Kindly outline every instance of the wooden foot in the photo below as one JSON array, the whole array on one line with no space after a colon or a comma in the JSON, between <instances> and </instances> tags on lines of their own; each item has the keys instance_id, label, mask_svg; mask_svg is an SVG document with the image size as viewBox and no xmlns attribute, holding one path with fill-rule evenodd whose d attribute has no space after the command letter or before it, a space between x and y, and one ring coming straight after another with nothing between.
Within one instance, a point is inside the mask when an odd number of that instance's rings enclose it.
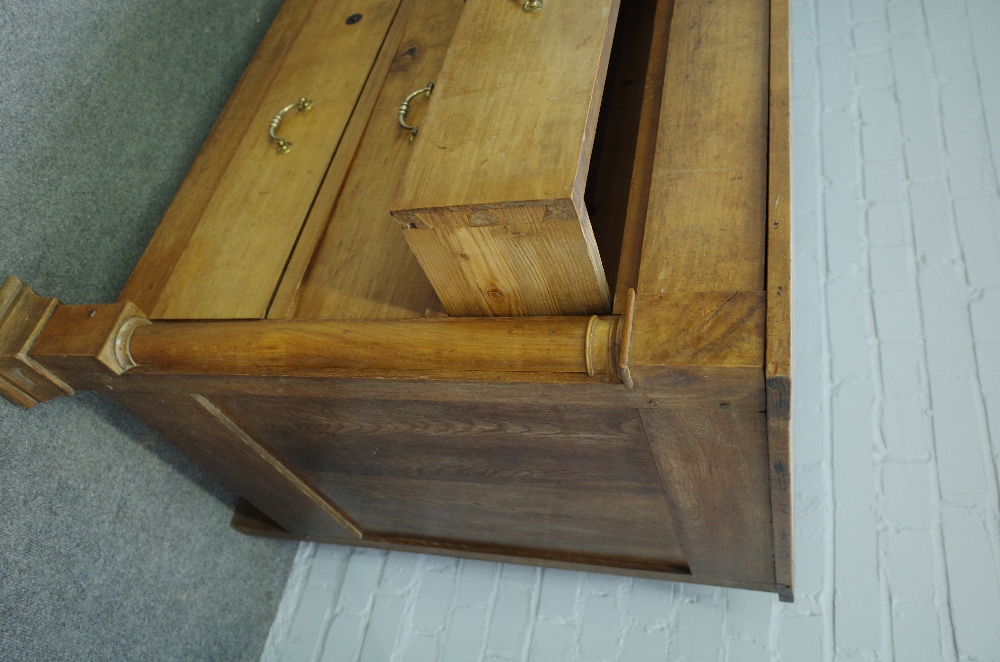
<instances>
[{"instance_id":1,"label":"wooden foot","mask_svg":"<svg viewBox=\"0 0 1000 662\"><path fill-rule=\"evenodd\" d=\"M0 393L12 402L26 408L62 395L73 395L73 388L28 355L59 303L57 299L40 297L15 276L9 276L0 288Z\"/></svg>"}]
</instances>

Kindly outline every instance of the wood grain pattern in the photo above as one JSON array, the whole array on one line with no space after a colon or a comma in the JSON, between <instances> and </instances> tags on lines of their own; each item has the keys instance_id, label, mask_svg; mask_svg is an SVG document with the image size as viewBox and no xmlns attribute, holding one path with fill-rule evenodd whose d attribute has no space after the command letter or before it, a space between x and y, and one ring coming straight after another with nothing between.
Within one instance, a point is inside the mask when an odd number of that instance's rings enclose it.
<instances>
[{"instance_id":1,"label":"wood grain pattern","mask_svg":"<svg viewBox=\"0 0 1000 662\"><path fill-rule=\"evenodd\" d=\"M119 301L131 301L144 311L152 311L176 264L244 137L258 128L255 117L277 75L318 0L286 0L282 6L201 148L184 180L119 297Z\"/></svg>"},{"instance_id":2,"label":"wood grain pattern","mask_svg":"<svg viewBox=\"0 0 1000 662\"><path fill-rule=\"evenodd\" d=\"M595 409L547 404L513 410L505 403L453 403L429 401L414 401L238 396L215 399L257 437L278 440L282 457L293 466L308 467L314 472L503 485L577 489L584 484L598 491L649 489L658 485L658 473L642 442L646 436L637 412L629 409Z\"/></svg>"},{"instance_id":3,"label":"wood grain pattern","mask_svg":"<svg viewBox=\"0 0 1000 662\"><path fill-rule=\"evenodd\" d=\"M138 328L131 339L131 353L139 367L163 372L229 375L256 374L292 374L303 371L330 370L355 370L377 375L385 371L410 371L425 374L443 370L501 372L588 372L588 360L594 372L614 376L618 317L598 318L592 326L588 318L434 318L414 320L378 320L161 322Z\"/></svg>"},{"instance_id":4,"label":"wood grain pattern","mask_svg":"<svg viewBox=\"0 0 1000 662\"><path fill-rule=\"evenodd\" d=\"M630 366L702 365L723 366L761 366L764 358L763 340L765 316L765 296L763 292L691 292L685 293L648 294L637 296L630 356Z\"/></svg>"},{"instance_id":5,"label":"wood grain pattern","mask_svg":"<svg viewBox=\"0 0 1000 662\"><path fill-rule=\"evenodd\" d=\"M326 229L307 270L300 274L290 270L284 279L290 284L300 278L298 302L287 316L303 319L370 319L423 317L426 310L445 310L389 212L392 197L414 145L409 140L410 134L399 127L395 118L400 102L407 94L436 78L464 5L454 0L423 0L410 5L398 48L390 56L391 65L370 120L333 209L315 206L312 215L325 213ZM419 124L426 110L425 104L415 103L409 119ZM319 197L326 194L326 184Z\"/></svg>"},{"instance_id":6,"label":"wood grain pattern","mask_svg":"<svg viewBox=\"0 0 1000 662\"><path fill-rule=\"evenodd\" d=\"M781 594L783 600L791 601L794 573L792 548L793 538L791 444L791 311L792 292L791 269L791 210L789 96L789 9L787 0L771 0L770 126L768 232L766 352L765 373L768 395L768 436L771 471L771 499L775 546L775 566L776 582L786 587Z\"/></svg>"},{"instance_id":7,"label":"wood grain pattern","mask_svg":"<svg viewBox=\"0 0 1000 662\"><path fill-rule=\"evenodd\" d=\"M111 393L112 397L147 423L213 474L230 489L254 502L261 510L287 530L304 539L319 537L343 538L346 530L338 520L339 511L299 476L285 467L269 450L226 425L214 411L215 407L202 396L182 393L141 394Z\"/></svg>"},{"instance_id":8,"label":"wood grain pattern","mask_svg":"<svg viewBox=\"0 0 1000 662\"><path fill-rule=\"evenodd\" d=\"M610 310L609 293L601 259L585 206L575 213L567 204L544 204L468 211L410 211L403 216L408 222L403 234L447 311L456 316L509 316L602 314Z\"/></svg>"},{"instance_id":9,"label":"wood grain pattern","mask_svg":"<svg viewBox=\"0 0 1000 662\"><path fill-rule=\"evenodd\" d=\"M646 149L636 143L642 126L640 121L646 97L645 79L654 33L659 25L655 22L658 0L634 0L621 4L614 37L597 125L584 198L612 296L617 296L613 288L616 283L629 202L637 150Z\"/></svg>"},{"instance_id":10,"label":"wood grain pattern","mask_svg":"<svg viewBox=\"0 0 1000 662\"><path fill-rule=\"evenodd\" d=\"M264 440L297 467L357 521L367 536L468 542L589 555L655 560L683 566L656 470L636 411L601 412L545 406L513 411L503 405L459 406L431 402L325 401L278 398L236 397L219 401L252 436Z\"/></svg>"},{"instance_id":11,"label":"wood grain pattern","mask_svg":"<svg viewBox=\"0 0 1000 662\"><path fill-rule=\"evenodd\" d=\"M668 38L672 15L674 0L656 0L648 55L643 78L641 109L638 122L627 204L619 251L603 251L609 263L618 254L615 278L613 313L618 314L625 312L627 291L637 288L641 254L656 147L668 48Z\"/></svg>"},{"instance_id":12,"label":"wood grain pattern","mask_svg":"<svg viewBox=\"0 0 1000 662\"><path fill-rule=\"evenodd\" d=\"M794 562L793 545L794 539L793 516L793 480L789 422L784 420L768 420L768 449L770 464L770 501L772 516L775 562L775 582L783 587L782 600L790 602L793 598L794 572Z\"/></svg>"},{"instance_id":13,"label":"wood grain pattern","mask_svg":"<svg viewBox=\"0 0 1000 662\"><path fill-rule=\"evenodd\" d=\"M590 154L617 11L615 0L581 0L571 3L548 3L542 12L524 13L517 3L468 0L440 74L393 209L436 209L505 202L572 199L581 207Z\"/></svg>"},{"instance_id":14,"label":"wood grain pattern","mask_svg":"<svg viewBox=\"0 0 1000 662\"><path fill-rule=\"evenodd\" d=\"M275 319L290 318L293 314L300 285L312 261L318 245L322 238L356 156L391 66L394 61L414 2L405 0L400 4L361 92L299 235L273 298L267 311L267 317Z\"/></svg>"},{"instance_id":15,"label":"wood grain pattern","mask_svg":"<svg viewBox=\"0 0 1000 662\"><path fill-rule=\"evenodd\" d=\"M554 555L540 558L533 550L499 549L495 547L484 549L478 546L455 544L432 544L427 541L407 541L399 540L390 542L370 539L355 541L332 539L318 541L408 552L462 557L498 563L510 563L604 574L631 576L685 583L696 583L722 587L771 592L777 591L774 583L763 583L708 577L695 578L685 569L636 563L632 564L608 565L607 559L598 558L580 559L567 554ZM238 503L232 522L233 528L245 534L284 539L297 539L244 501Z\"/></svg>"},{"instance_id":16,"label":"wood grain pattern","mask_svg":"<svg viewBox=\"0 0 1000 662\"><path fill-rule=\"evenodd\" d=\"M703 410L643 410L641 414L653 453L658 463L677 533L694 577L718 577L764 583L774 583L774 552L771 523L766 421L763 413L744 413Z\"/></svg>"},{"instance_id":17,"label":"wood grain pattern","mask_svg":"<svg viewBox=\"0 0 1000 662\"><path fill-rule=\"evenodd\" d=\"M102 372L119 375L134 366L128 351L129 334L125 326L126 320L133 324L149 324L148 320L131 302L90 305L60 305L54 310L48 323L31 350L31 357L70 383L74 382L76 374L92 372Z\"/></svg>"},{"instance_id":18,"label":"wood grain pattern","mask_svg":"<svg viewBox=\"0 0 1000 662\"><path fill-rule=\"evenodd\" d=\"M197 392L209 395L237 394L274 395L279 394L291 397L328 397L354 399L413 400L437 400L460 403L487 403L503 401L514 408L543 402L588 407L600 410L618 407L645 408L719 408L735 411L763 411L765 399L761 369L681 366L648 368L637 377L634 390L610 382L610 378L590 377L582 373L507 373L442 371L427 376L399 374L384 377L362 370L331 374L325 370L312 374L259 376L223 374L170 374L137 368L117 377L103 373L77 373L71 383L77 389L102 391L112 389L124 392Z\"/></svg>"},{"instance_id":19,"label":"wood grain pattern","mask_svg":"<svg viewBox=\"0 0 1000 662\"><path fill-rule=\"evenodd\" d=\"M706 2L699 0L675 0L658 135L637 292L643 293L717 291L763 291L765 287L766 205L768 129L768 4L753 0Z\"/></svg>"},{"instance_id":20,"label":"wood grain pattern","mask_svg":"<svg viewBox=\"0 0 1000 662\"><path fill-rule=\"evenodd\" d=\"M335 3L317 2L279 69L225 171L150 314L151 318L261 318L266 312L299 232L397 9L400 0L340 0ZM266 133L275 112L304 96L314 100L315 108L302 114L292 109L278 131L295 143L293 150L278 156ZM349 26L344 19L355 12L364 14L364 20Z\"/></svg>"},{"instance_id":21,"label":"wood grain pattern","mask_svg":"<svg viewBox=\"0 0 1000 662\"><path fill-rule=\"evenodd\" d=\"M74 393L73 388L62 379L28 355L58 306L58 300L39 296L19 279L10 275L0 287L0 394L18 406L29 408L53 398Z\"/></svg>"},{"instance_id":22,"label":"wood grain pattern","mask_svg":"<svg viewBox=\"0 0 1000 662\"><path fill-rule=\"evenodd\" d=\"M550 4L542 11L526 14L515 3L474 0L467 4L444 62L428 111L393 204L393 215L406 230L407 239L449 313L456 315L549 315L598 314L610 310L607 283L583 198L591 151L618 8L618 0L592 0Z\"/></svg>"}]
</instances>

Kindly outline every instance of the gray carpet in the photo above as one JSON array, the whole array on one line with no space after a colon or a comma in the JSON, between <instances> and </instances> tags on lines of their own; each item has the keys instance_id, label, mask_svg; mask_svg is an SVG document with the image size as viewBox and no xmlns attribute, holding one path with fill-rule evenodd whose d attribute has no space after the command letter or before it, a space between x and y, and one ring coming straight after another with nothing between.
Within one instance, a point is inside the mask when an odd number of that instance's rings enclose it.
<instances>
[{"instance_id":1,"label":"gray carpet","mask_svg":"<svg viewBox=\"0 0 1000 662\"><path fill-rule=\"evenodd\" d=\"M295 544L248 538L227 529L234 496L135 419L101 396L79 393L24 412L0 398L0 660L255 660L259 658L295 549ZM0 278L15 273L41 294L72 303L113 302L277 8L279 0L234 0L151 2L144 0L0 0Z\"/></svg>"}]
</instances>

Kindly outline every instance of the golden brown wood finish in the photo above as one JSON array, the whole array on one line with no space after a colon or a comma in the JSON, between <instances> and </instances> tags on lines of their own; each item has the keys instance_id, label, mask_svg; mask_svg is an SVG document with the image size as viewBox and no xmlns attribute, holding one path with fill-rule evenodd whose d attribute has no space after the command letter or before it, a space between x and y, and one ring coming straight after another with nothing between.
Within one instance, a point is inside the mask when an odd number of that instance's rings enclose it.
<instances>
[{"instance_id":1,"label":"golden brown wood finish","mask_svg":"<svg viewBox=\"0 0 1000 662\"><path fill-rule=\"evenodd\" d=\"M28 355L59 303L57 299L40 297L15 276L9 276L0 288L0 394L21 407L30 408L37 404L62 395L73 395L72 387Z\"/></svg>"},{"instance_id":2,"label":"golden brown wood finish","mask_svg":"<svg viewBox=\"0 0 1000 662\"><path fill-rule=\"evenodd\" d=\"M455 0L421 0L411 4L400 43L390 59L392 64L342 190L333 209L314 208L328 223L321 244L308 252L313 256L308 271L288 271L282 289L300 281L298 302L287 316L303 319L366 319L423 317L426 310L444 311L434 290L390 215L390 204L407 159L415 147L395 120L399 104L407 94L436 78L464 4ZM424 104L414 104L409 119L420 124L425 110ZM297 250L293 262L309 247ZM325 185L319 197L327 195Z\"/></svg>"},{"instance_id":3,"label":"golden brown wood finish","mask_svg":"<svg viewBox=\"0 0 1000 662\"><path fill-rule=\"evenodd\" d=\"M740 291L759 292L765 290L766 207L768 118L768 4L757 0L731 0L727 2L705 2L701 0L675 0L661 114L637 292L642 295L669 292Z\"/></svg>"},{"instance_id":4,"label":"golden brown wood finish","mask_svg":"<svg viewBox=\"0 0 1000 662\"><path fill-rule=\"evenodd\" d=\"M367 537L410 538L523 547L581 556L592 555L658 562L681 568L684 564L638 413L540 405L512 411L505 405L451 405L443 403L271 398L237 396L218 400L249 433L276 449L292 466L296 466L360 524Z\"/></svg>"},{"instance_id":5,"label":"golden brown wood finish","mask_svg":"<svg viewBox=\"0 0 1000 662\"><path fill-rule=\"evenodd\" d=\"M77 374L93 372L119 375L136 366L129 351L131 336L139 326L149 325L149 322L138 308L129 302L110 304L88 305L60 305L54 311L48 323L30 352L33 358L72 384Z\"/></svg>"},{"instance_id":6,"label":"golden brown wood finish","mask_svg":"<svg viewBox=\"0 0 1000 662\"><path fill-rule=\"evenodd\" d=\"M496 318L482 319L436 318L413 320L380 320L161 322L136 329L131 341L131 352L137 364L148 370L194 374L202 373L223 375L276 374L329 370L365 371L371 374L394 372L434 373L440 370L502 372L551 372L588 373L588 364L595 373L617 376L615 365L618 317L610 316L599 318L529 318Z\"/></svg>"},{"instance_id":7,"label":"golden brown wood finish","mask_svg":"<svg viewBox=\"0 0 1000 662\"><path fill-rule=\"evenodd\" d=\"M175 266L244 137L259 130L255 117L312 10L319 0L286 0L282 6L193 163L191 168L119 297L119 301L130 301L145 311L153 311Z\"/></svg>"},{"instance_id":8,"label":"golden brown wood finish","mask_svg":"<svg viewBox=\"0 0 1000 662\"><path fill-rule=\"evenodd\" d=\"M618 264L613 313L623 313L627 304L625 296L629 290L637 287L653 169L656 151L657 137L662 100L669 36L674 0L657 0L648 61L646 67L641 111L639 120L631 182Z\"/></svg>"},{"instance_id":9,"label":"golden brown wood finish","mask_svg":"<svg viewBox=\"0 0 1000 662\"><path fill-rule=\"evenodd\" d=\"M407 0L401 3L355 106L345 130L301 231L267 313L268 318L278 319L292 317L300 285L311 263L318 244L322 238L354 160L358 153L360 143L372 118L372 112L379 97L407 25L413 1Z\"/></svg>"},{"instance_id":10,"label":"golden brown wood finish","mask_svg":"<svg viewBox=\"0 0 1000 662\"><path fill-rule=\"evenodd\" d=\"M536 13L524 13L516 3L476 0L465 7L393 205L393 213L446 309L453 315L576 315L608 312L610 306L607 285L583 199L589 160L618 6L617 0L583 0L571 3L551 3Z\"/></svg>"},{"instance_id":11,"label":"golden brown wood finish","mask_svg":"<svg viewBox=\"0 0 1000 662\"><path fill-rule=\"evenodd\" d=\"M693 575L698 578L713 577L764 583L774 583L774 554L770 512L770 491L764 414L701 410L642 410L642 417L652 450L659 466L678 537Z\"/></svg>"},{"instance_id":12,"label":"golden brown wood finish","mask_svg":"<svg viewBox=\"0 0 1000 662\"><path fill-rule=\"evenodd\" d=\"M346 531L356 531L351 522L342 516L336 508L281 462L274 454L241 431L216 407L204 397L196 394L141 394L112 393L113 397L197 461L231 489L255 502L264 512L287 530L303 538L322 537L343 538Z\"/></svg>"},{"instance_id":13,"label":"golden brown wood finish","mask_svg":"<svg viewBox=\"0 0 1000 662\"><path fill-rule=\"evenodd\" d=\"M763 292L688 292L684 293L646 294L637 296L629 363L634 373L650 366L683 365L716 366L750 366L759 368L763 361L763 339L765 314L765 297Z\"/></svg>"},{"instance_id":14,"label":"golden brown wood finish","mask_svg":"<svg viewBox=\"0 0 1000 662\"><path fill-rule=\"evenodd\" d=\"M785 587L781 593L782 599L790 601L793 576L792 539L792 487L790 434L791 416L791 215L789 93L788 0L771 0L770 126L767 289L767 320L765 373L768 396L768 435L771 469L771 500L775 542L775 566L776 582Z\"/></svg>"},{"instance_id":15,"label":"golden brown wood finish","mask_svg":"<svg viewBox=\"0 0 1000 662\"><path fill-rule=\"evenodd\" d=\"M400 0L341 0L315 4L262 101L185 247L149 316L154 318L263 318L306 216L397 9ZM291 153L278 155L266 132L275 112L302 97L312 98L316 106L305 114L292 110L279 129L295 143ZM365 16L359 23L347 24L345 18L355 12Z\"/></svg>"}]
</instances>

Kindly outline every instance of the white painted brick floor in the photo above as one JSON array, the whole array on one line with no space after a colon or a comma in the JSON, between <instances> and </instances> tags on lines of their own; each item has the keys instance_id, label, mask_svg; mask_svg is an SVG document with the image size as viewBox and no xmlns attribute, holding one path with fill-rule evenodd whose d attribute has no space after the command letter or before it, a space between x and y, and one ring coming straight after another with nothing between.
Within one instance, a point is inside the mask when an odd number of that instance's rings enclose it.
<instances>
[{"instance_id":1,"label":"white painted brick floor","mask_svg":"<svg viewBox=\"0 0 1000 662\"><path fill-rule=\"evenodd\" d=\"M669 661L1000 661L1000 520L997 473L1000 437L1000 0L794 0L792 16L795 312L795 501L796 603L782 604L767 594L423 556L302 544L262 660L437 662L590 660L624 662Z\"/></svg>"}]
</instances>

